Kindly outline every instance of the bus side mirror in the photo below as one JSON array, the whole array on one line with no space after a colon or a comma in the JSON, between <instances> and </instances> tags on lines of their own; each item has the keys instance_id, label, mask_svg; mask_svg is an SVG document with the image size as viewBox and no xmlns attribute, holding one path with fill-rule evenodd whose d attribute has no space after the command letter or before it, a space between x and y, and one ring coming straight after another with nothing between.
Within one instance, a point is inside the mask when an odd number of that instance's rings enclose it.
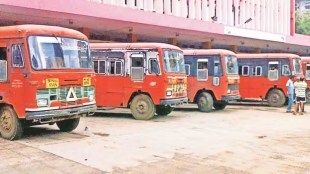
<instances>
[{"instance_id":1,"label":"bus side mirror","mask_svg":"<svg viewBox=\"0 0 310 174\"><path fill-rule=\"evenodd\" d=\"M7 61L3 60L0 60L0 81L7 81Z\"/></svg>"}]
</instances>

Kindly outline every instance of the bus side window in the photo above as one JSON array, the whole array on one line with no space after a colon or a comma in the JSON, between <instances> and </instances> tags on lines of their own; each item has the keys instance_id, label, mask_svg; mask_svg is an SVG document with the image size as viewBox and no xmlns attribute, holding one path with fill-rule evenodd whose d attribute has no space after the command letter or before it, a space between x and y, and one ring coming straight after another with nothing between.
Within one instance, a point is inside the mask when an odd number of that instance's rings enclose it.
<instances>
[{"instance_id":1,"label":"bus side window","mask_svg":"<svg viewBox=\"0 0 310 174\"><path fill-rule=\"evenodd\" d=\"M0 47L0 81L7 81L7 56L6 47Z\"/></svg>"},{"instance_id":2,"label":"bus side window","mask_svg":"<svg viewBox=\"0 0 310 174\"><path fill-rule=\"evenodd\" d=\"M246 65L245 65L243 66L242 67L242 76L249 76L250 72L250 67Z\"/></svg>"},{"instance_id":3,"label":"bus side window","mask_svg":"<svg viewBox=\"0 0 310 174\"><path fill-rule=\"evenodd\" d=\"M253 75L256 76L262 76L262 67L260 66L256 66L255 69L254 73L255 72Z\"/></svg>"},{"instance_id":4,"label":"bus side window","mask_svg":"<svg viewBox=\"0 0 310 174\"><path fill-rule=\"evenodd\" d=\"M187 77L188 76L190 76L190 65L189 64L185 64L185 69Z\"/></svg>"},{"instance_id":5,"label":"bus side window","mask_svg":"<svg viewBox=\"0 0 310 174\"><path fill-rule=\"evenodd\" d=\"M289 65L282 65L282 75L287 76L291 75L290 74L290 72Z\"/></svg>"},{"instance_id":6,"label":"bus side window","mask_svg":"<svg viewBox=\"0 0 310 174\"><path fill-rule=\"evenodd\" d=\"M310 80L310 64L306 64L306 69L305 76L306 80Z\"/></svg>"},{"instance_id":7,"label":"bus side window","mask_svg":"<svg viewBox=\"0 0 310 174\"><path fill-rule=\"evenodd\" d=\"M122 75L122 62L120 61L110 61L109 64L110 64L109 69L109 74L112 75Z\"/></svg>"},{"instance_id":8,"label":"bus side window","mask_svg":"<svg viewBox=\"0 0 310 174\"><path fill-rule=\"evenodd\" d=\"M221 76L222 75L222 71L221 67L220 60L214 60L214 74L212 75L217 76Z\"/></svg>"},{"instance_id":9,"label":"bus side window","mask_svg":"<svg viewBox=\"0 0 310 174\"><path fill-rule=\"evenodd\" d=\"M149 74L158 74L156 75L160 74L158 61L157 60L156 58L152 58L150 59L149 60Z\"/></svg>"},{"instance_id":10,"label":"bus side window","mask_svg":"<svg viewBox=\"0 0 310 174\"><path fill-rule=\"evenodd\" d=\"M197 77L198 81L207 81L208 79L208 60L206 59L202 60L199 61L198 59L197 66Z\"/></svg>"},{"instance_id":11,"label":"bus side window","mask_svg":"<svg viewBox=\"0 0 310 174\"><path fill-rule=\"evenodd\" d=\"M12 45L12 66L15 67L19 68L24 67L23 53L23 49L22 51L23 44L16 44Z\"/></svg>"},{"instance_id":12,"label":"bus side window","mask_svg":"<svg viewBox=\"0 0 310 174\"><path fill-rule=\"evenodd\" d=\"M97 60L93 61L93 63L94 71L99 74L106 74L106 61L98 60Z\"/></svg>"}]
</instances>

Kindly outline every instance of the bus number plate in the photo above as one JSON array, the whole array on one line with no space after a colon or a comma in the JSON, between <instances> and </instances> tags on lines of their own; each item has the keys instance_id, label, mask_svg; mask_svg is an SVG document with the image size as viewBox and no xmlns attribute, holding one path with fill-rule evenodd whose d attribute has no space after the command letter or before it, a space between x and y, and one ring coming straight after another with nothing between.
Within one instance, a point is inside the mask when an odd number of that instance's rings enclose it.
<instances>
[{"instance_id":1,"label":"bus number plate","mask_svg":"<svg viewBox=\"0 0 310 174\"><path fill-rule=\"evenodd\" d=\"M46 79L46 88L58 88L59 86L59 79L55 78L48 78L50 79Z\"/></svg>"},{"instance_id":2,"label":"bus number plate","mask_svg":"<svg viewBox=\"0 0 310 174\"><path fill-rule=\"evenodd\" d=\"M91 78L90 77L87 77L83 78L83 86L91 86Z\"/></svg>"}]
</instances>

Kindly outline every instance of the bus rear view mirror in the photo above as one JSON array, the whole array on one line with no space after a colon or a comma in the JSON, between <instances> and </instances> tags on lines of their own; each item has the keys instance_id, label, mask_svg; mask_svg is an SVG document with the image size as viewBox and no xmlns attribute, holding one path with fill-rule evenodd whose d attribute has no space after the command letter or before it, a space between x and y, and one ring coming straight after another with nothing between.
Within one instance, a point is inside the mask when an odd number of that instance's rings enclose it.
<instances>
[{"instance_id":1,"label":"bus rear view mirror","mask_svg":"<svg viewBox=\"0 0 310 174\"><path fill-rule=\"evenodd\" d=\"M0 81L7 81L7 61L3 60L0 60Z\"/></svg>"}]
</instances>

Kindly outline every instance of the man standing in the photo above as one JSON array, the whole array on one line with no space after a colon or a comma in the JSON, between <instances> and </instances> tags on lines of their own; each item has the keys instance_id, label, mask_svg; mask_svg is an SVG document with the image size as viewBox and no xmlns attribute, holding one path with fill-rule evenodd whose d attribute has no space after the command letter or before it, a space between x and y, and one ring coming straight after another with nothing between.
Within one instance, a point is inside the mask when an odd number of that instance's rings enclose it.
<instances>
[{"instance_id":1,"label":"man standing","mask_svg":"<svg viewBox=\"0 0 310 174\"><path fill-rule=\"evenodd\" d=\"M297 111L299 108L300 114L301 115L303 115L303 110L304 104L306 101L306 93L307 83L305 81L301 81L299 76L298 78L297 76L297 80L294 84L296 97L296 100L295 109L293 113L295 116Z\"/></svg>"},{"instance_id":2,"label":"man standing","mask_svg":"<svg viewBox=\"0 0 310 174\"><path fill-rule=\"evenodd\" d=\"M286 85L288 92L288 104L286 112L289 113L291 113L292 105L293 107L294 97L294 84L293 79L294 81L294 77L295 76L291 75L286 84Z\"/></svg>"}]
</instances>

